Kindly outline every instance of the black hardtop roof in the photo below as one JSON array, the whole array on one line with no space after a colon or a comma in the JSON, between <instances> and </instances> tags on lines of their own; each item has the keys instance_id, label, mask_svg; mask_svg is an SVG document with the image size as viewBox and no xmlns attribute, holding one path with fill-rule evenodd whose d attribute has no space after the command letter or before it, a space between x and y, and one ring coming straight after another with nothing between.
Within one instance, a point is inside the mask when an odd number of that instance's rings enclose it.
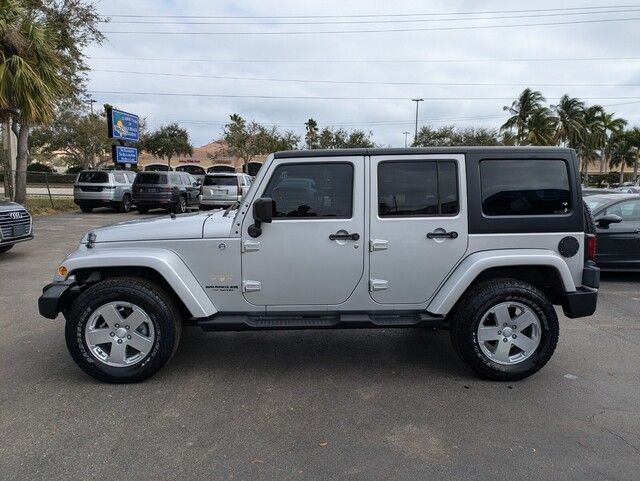
<instances>
[{"instance_id":1,"label":"black hardtop roof","mask_svg":"<svg viewBox=\"0 0 640 481\"><path fill-rule=\"evenodd\" d=\"M461 146L459 147L422 147L400 148L364 148L342 149L324 149L280 151L274 153L274 158L294 158L317 157L352 156L399 155L434 154L464 154L490 152L494 152L503 154L511 152L520 154L531 153L546 153L544 154L556 153L560 155L566 155L572 153L573 149L551 146Z\"/></svg>"}]
</instances>

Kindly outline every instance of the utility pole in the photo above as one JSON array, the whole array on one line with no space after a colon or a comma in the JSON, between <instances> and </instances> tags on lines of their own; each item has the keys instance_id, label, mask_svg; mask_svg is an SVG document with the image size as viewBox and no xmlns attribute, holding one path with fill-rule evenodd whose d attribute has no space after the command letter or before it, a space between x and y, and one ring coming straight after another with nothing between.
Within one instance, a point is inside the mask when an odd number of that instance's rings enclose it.
<instances>
[{"instance_id":1,"label":"utility pole","mask_svg":"<svg viewBox=\"0 0 640 481\"><path fill-rule=\"evenodd\" d=\"M97 101L93 99L92 98L90 94L86 97L88 98L84 101L90 104L91 114L94 115L94 110L93 106Z\"/></svg>"},{"instance_id":2,"label":"utility pole","mask_svg":"<svg viewBox=\"0 0 640 481\"><path fill-rule=\"evenodd\" d=\"M425 100L422 98L416 98L414 99L410 99L414 102L416 102L415 126L414 141L414 146L417 142L418 124L418 120L419 102L421 102Z\"/></svg>"},{"instance_id":3,"label":"utility pole","mask_svg":"<svg viewBox=\"0 0 640 481\"><path fill-rule=\"evenodd\" d=\"M403 132L404 136L404 146L406 149L407 145L407 142L408 136L410 133L409 131L405 131Z\"/></svg>"}]
</instances>

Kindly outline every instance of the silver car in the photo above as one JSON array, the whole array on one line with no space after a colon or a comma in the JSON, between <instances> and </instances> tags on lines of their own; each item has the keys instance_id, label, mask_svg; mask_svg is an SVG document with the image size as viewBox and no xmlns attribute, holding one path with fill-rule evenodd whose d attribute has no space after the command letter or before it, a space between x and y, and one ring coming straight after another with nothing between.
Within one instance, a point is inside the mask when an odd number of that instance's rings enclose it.
<instances>
[{"instance_id":1,"label":"silver car","mask_svg":"<svg viewBox=\"0 0 640 481\"><path fill-rule=\"evenodd\" d=\"M80 208L83 212L88 213L97 207L110 207L126 213L130 211L132 206L132 185L136 175L133 171L118 171L90 170L81 172L78 176L74 185L74 201Z\"/></svg>"},{"instance_id":2,"label":"silver car","mask_svg":"<svg viewBox=\"0 0 640 481\"><path fill-rule=\"evenodd\" d=\"M17 243L33 239L32 228L32 219L30 215L22 205L12 202L0 200L0 254L8 251Z\"/></svg>"},{"instance_id":3,"label":"silver car","mask_svg":"<svg viewBox=\"0 0 640 481\"><path fill-rule=\"evenodd\" d=\"M228 206L240 201L247 192L252 183L252 177L246 174L240 173L217 173L213 174L207 174L204 178L201 191L201 208L205 210L217 207Z\"/></svg>"}]
</instances>

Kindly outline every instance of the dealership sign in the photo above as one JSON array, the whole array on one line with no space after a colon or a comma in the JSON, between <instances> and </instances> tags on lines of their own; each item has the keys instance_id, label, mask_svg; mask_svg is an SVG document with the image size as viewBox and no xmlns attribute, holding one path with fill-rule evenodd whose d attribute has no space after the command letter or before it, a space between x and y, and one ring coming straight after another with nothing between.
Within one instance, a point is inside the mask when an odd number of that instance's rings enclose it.
<instances>
[{"instance_id":1,"label":"dealership sign","mask_svg":"<svg viewBox=\"0 0 640 481\"><path fill-rule=\"evenodd\" d=\"M139 141L139 116L112 108L107 108L108 126L108 132L109 138L124 141Z\"/></svg>"},{"instance_id":2,"label":"dealership sign","mask_svg":"<svg viewBox=\"0 0 640 481\"><path fill-rule=\"evenodd\" d=\"M118 145L112 145L112 157L114 162L118 163L133 164L137 164L138 160L138 148L129 147Z\"/></svg>"}]
</instances>

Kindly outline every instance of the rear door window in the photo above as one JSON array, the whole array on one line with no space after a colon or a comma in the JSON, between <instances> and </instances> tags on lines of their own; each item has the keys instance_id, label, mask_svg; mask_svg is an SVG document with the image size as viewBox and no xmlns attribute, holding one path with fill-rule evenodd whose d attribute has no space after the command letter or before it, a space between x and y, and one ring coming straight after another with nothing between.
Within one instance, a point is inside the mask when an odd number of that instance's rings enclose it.
<instances>
[{"instance_id":1,"label":"rear door window","mask_svg":"<svg viewBox=\"0 0 640 481\"><path fill-rule=\"evenodd\" d=\"M381 162L378 167L378 213L380 217L433 216L456 215L458 211L457 167L454 161L393 161Z\"/></svg>"},{"instance_id":2,"label":"rear door window","mask_svg":"<svg viewBox=\"0 0 640 481\"><path fill-rule=\"evenodd\" d=\"M151 173L144 172L137 175L136 179L136 183L143 184L167 184L167 174Z\"/></svg>"},{"instance_id":3,"label":"rear door window","mask_svg":"<svg viewBox=\"0 0 640 481\"><path fill-rule=\"evenodd\" d=\"M109 177L107 172L81 172L78 178L78 182L89 183L109 183Z\"/></svg>"},{"instance_id":4,"label":"rear door window","mask_svg":"<svg viewBox=\"0 0 640 481\"><path fill-rule=\"evenodd\" d=\"M514 160L481 160L480 165L481 188L482 194L482 212L488 216L516 216L561 215L568 214L571 210L571 194L569 184L568 166L564 161L551 159L520 159Z\"/></svg>"},{"instance_id":5,"label":"rear door window","mask_svg":"<svg viewBox=\"0 0 640 481\"><path fill-rule=\"evenodd\" d=\"M623 222L640 222L640 199L635 199L633 200L623 201L606 208L605 214L613 214L617 215L622 218Z\"/></svg>"},{"instance_id":6,"label":"rear door window","mask_svg":"<svg viewBox=\"0 0 640 481\"><path fill-rule=\"evenodd\" d=\"M204 185L211 186L237 186L237 178L234 176L206 176L204 180Z\"/></svg>"}]
</instances>

